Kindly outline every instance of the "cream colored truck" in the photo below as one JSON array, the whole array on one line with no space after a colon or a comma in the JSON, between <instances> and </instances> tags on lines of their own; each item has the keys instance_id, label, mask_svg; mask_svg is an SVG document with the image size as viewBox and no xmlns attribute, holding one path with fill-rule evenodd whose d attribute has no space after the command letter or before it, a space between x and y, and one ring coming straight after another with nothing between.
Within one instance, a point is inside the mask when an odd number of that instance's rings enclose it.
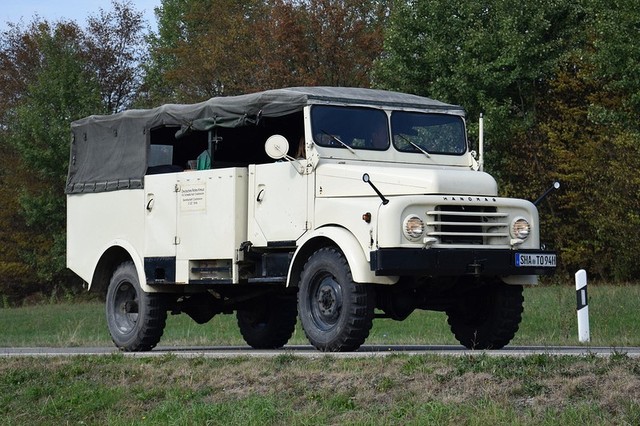
<instances>
[{"instance_id":1,"label":"cream colored truck","mask_svg":"<svg viewBox=\"0 0 640 426\"><path fill-rule=\"evenodd\" d=\"M149 351L160 341L168 313L185 313L201 324L220 314L235 313L244 340L253 348L279 348L292 336L298 315L310 343L321 351L352 351L364 343L375 317L403 320L416 309L445 311L454 336L467 348L499 348L507 344L517 332L523 307L522 287L537 283L537 275L554 272L557 255L540 249L538 212L532 202L499 197L495 179L480 170L467 141L464 112L460 107L413 95L368 89L312 87L274 90L240 96L215 98L194 105L165 105L151 110L132 110L109 116L91 116L72 123L73 138L66 191L68 210L67 266L89 284L89 290L106 294L106 318L114 344L125 351Z\"/></svg>"}]
</instances>

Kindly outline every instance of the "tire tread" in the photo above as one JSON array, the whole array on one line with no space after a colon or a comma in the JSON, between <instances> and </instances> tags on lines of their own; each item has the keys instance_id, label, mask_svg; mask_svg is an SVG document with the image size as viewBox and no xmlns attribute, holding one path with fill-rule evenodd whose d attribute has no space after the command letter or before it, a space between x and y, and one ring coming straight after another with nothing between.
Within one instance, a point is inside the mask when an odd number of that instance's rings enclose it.
<instances>
[{"instance_id":1,"label":"tire tread","mask_svg":"<svg viewBox=\"0 0 640 426\"><path fill-rule=\"evenodd\" d=\"M357 350L365 341L371 329L374 316L374 299L371 286L353 282L352 274L347 261L343 254L337 249L333 247L326 247L318 250L309 258L303 268L302 277L304 277L306 272L315 267L315 263L320 259L326 260L331 259L338 262L338 266L346 272L346 283L342 283L346 291L343 296L349 299L349 308L348 317L344 324L344 329L339 332L336 338L328 342L320 342L313 334L314 330L309 330L304 326L306 322L303 316L305 310L301 298L306 296L299 291L299 309L304 331L307 338L317 349L326 352L345 352ZM300 288L306 288L301 281Z\"/></svg>"},{"instance_id":2,"label":"tire tread","mask_svg":"<svg viewBox=\"0 0 640 426\"><path fill-rule=\"evenodd\" d=\"M522 292L522 286L501 284L496 284L493 288L492 297L482 297L478 299L487 303L494 303L489 307L488 318L481 320L457 309L447 310L448 323L456 339L463 345L469 349L500 349L507 345L513 338L518 330L522 318L524 298Z\"/></svg>"},{"instance_id":3,"label":"tire tread","mask_svg":"<svg viewBox=\"0 0 640 426\"><path fill-rule=\"evenodd\" d=\"M136 325L135 337L126 342L118 340L109 326L113 343L123 351L128 352L148 351L154 348L159 342L162 336L166 323L167 311L164 294L145 293L141 288L137 279L132 279L131 283L135 288L138 293L139 304L144 305L139 308L139 312L142 311L147 314L141 319L142 323ZM135 266L131 260L120 264L115 270L111 278L110 287L114 285L114 279L120 276L124 276L131 274L137 278ZM110 299L108 294L107 299L107 312L110 307L108 306ZM107 321L109 321L109 313L107 313Z\"/></svg>"}]
</instances>

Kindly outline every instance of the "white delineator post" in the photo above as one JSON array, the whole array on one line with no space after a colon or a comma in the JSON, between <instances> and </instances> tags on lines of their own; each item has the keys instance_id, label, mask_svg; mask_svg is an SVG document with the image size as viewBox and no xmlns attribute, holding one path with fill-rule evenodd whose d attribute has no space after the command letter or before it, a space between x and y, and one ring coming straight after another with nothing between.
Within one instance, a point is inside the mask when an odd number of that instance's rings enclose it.
<instances>
[{"instance_id":1,"label":"white delineator post","mask_svg":"<svg viewBox=\"0 0 640 426\"><path fill-rule=\"evenodd\" d=\"M587 274L585 270L579 270L575 275L576 288L577 306L578 331L579 337L579 341L583 343L590 341L589 317L588 310L587 287Z\"/></svg>"},{"instance_id":2,"label":"white delineator post","mask_svg":"<svg viewBox=\"0 0 640 426\"><path fill-rule=\"evenodd\" d=\"M478 150L479 152L478 157L478 161L479 171L484 171L484 120L483 115L484 114L480 113L479 120L479 145Z\"/></svg>"}]
</instances>

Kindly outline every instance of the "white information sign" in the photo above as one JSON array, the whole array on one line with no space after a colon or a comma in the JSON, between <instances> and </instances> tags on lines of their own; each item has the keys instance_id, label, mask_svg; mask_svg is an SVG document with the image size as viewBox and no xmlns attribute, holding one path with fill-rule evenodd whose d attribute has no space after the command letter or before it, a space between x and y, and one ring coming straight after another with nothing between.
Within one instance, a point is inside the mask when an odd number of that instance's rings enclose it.
<instances>
[{"instance_id":1,"label":"white information sign","mask_svg":"<svg viewBox=\"0 0 640 426\"><path fill-rule=\"evenodd\" d=\"M195 184L190 184L182 186L180 193L180 201L181 211L202 211L206 210L206 183L197 183Z\"/></svg>"}]
</instances>

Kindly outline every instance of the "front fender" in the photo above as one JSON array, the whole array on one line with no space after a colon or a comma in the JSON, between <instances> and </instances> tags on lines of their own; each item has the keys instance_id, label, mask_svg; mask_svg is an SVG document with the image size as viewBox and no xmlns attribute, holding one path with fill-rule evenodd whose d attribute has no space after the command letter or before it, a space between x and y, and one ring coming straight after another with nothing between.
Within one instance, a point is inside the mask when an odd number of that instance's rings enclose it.
<instances>
[{"instance_id":1,"label":"front fender","mask_svg":"<svg viewBox=\"0 0 640 426\"><path fill-rule=\"evenodd\" d=\"M325 226L306 234L298 242L298 248L295 253L289 268L288 277L287 282L289 286L297 286L299 275L308 258L316 251L321 248L330 245L338 247L344 255L350 267L354 282L361 283L388 284L393 284L398 281L398 277L392 276L376 276L371 269L370 264L364 251L358 240L351 232L344 228L336 226Z\"/></svg>"}]
</instances>

